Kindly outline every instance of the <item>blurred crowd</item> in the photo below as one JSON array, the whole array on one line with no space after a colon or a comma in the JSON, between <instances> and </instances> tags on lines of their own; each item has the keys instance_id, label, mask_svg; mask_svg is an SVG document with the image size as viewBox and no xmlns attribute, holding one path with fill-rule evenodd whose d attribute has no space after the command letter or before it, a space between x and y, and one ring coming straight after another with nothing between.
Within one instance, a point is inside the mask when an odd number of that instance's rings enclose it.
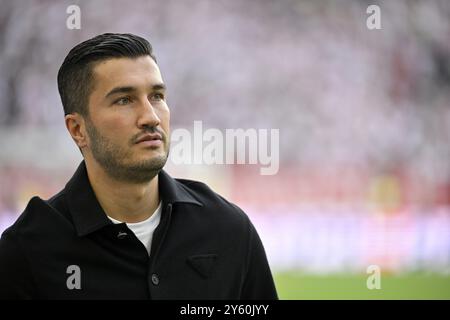
<instances>
[{"instance_id":1,"label":"blurred crowd","mask_svg":"<svg viewBox=\"0 0 450 320\"><path fill-rule=\"evenodd\" d=\"M205 126L219 128L280 128L280 172L274 176L260 176L252 165L231 165L208 168L167 166L172 172L207 182L239 204L254 209L269 207L280 215L306 205L316 208L351 208L352 212L393 215L414 212L425 215L438 209L450 213L450 2L445 0L419 1L331 1L268 0L250 1L178 1L174 0L96 1L19 1L0 0L0 222L1 231L22 211L31 196L48 197L63 187L81 158L64 127L62 108L56 86L56 74L67 52L76 44L92 36L105 32L131 32L145 37L151 42L168 89L168 101L171 108L173 128L191 128L194 120L202 120ZM66 7L77 4L81 11L81 30L68 30ZM366 9L371 4L380 5L381 29L368 30ZM442 240L450 244L448 237Z\"/></svg>"}]
</instances>

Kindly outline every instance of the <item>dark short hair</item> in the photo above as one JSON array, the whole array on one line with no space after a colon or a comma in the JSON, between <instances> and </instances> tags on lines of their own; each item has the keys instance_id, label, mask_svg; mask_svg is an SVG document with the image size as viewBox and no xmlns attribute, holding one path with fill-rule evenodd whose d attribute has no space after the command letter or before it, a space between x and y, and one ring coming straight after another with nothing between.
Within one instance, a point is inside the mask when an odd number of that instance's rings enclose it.
<instances>
[{"instance_id":1,"label":"dark short hair","mask_svg":"<svg viewBox=\"0 0 450 320\"><path fill-rule=\"evenodd\" d=\"M144 38L131 34L105 33L85 41L79 44L70 50L59 70L57 78L59 93L61 97L65 115L72 113L78 113L84 116L88 116L88 100L93 87L92 78L93 72L93 68L98 62L114 58L135 58L148 55L156 62L156 58L153 54L151 44Z\"/></svg>"}]
</instances>

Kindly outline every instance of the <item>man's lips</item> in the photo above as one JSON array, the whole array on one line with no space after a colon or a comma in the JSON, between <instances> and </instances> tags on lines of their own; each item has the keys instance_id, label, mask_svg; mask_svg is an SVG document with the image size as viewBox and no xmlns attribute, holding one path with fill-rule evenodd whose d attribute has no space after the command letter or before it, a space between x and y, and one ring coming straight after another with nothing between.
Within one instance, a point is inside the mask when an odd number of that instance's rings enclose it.
<instances>
[{"instance_id":1,"label":"man's lips","mask_svg":"<svg viewBox=\"0 0 450 320\"><path fill-rule=\"evenodd\" d=\"M145 141L162 140L162 136L158 133L154 133L150 134L146 134L139 138L136 142L136 143L140 143Z\"/></svg>"}]
</instances>

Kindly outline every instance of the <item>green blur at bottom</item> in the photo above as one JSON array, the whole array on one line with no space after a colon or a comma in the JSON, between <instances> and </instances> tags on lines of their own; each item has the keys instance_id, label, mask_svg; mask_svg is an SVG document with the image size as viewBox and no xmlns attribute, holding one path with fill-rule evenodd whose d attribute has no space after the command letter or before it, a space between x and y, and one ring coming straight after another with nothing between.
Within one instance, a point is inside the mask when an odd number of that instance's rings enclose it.
<instances>
[{"instance_id":1,"label":"green blur at bottom","mask_svg":"<svg viewBox=\"0 0 450 320\"><path fill-rule=\"evenodd\" d=\"M371 299L450 299L450 276L433 274L415 273L407 274L391 275L381 274L381 288L369 290L366 284L368 275L353 275L347 274L325 275L310 275L295 271L290 272L283 272L274 274L275 281L278 293L280 299L360 299L366 300Z\"/></svg>"}]
</instances>

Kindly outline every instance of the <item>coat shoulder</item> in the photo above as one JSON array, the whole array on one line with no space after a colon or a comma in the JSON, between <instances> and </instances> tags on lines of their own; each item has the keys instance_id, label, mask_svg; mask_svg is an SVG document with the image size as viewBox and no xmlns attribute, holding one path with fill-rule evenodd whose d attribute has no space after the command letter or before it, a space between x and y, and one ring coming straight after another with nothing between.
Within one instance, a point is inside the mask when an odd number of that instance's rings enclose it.
<instances>
[{"instance_id":1,"label":"coat shoulder","mask_svg":"<svg viewBox=\"0 0 450 320\"><path fill-rule=\"evenodd\" d=\"M199 181L184 179L176 179L177 184L203 205L203 209L214 218L221 218L229 221L248 226L249 222L249 219L247 215L240 207L224 198L224 197L214 191L205 183Z\"/></svg>"},{"instance_id":2,"label":"coat shoulder","mask_svg":"<svg viewBox=\"0 0 450 320\"><path fill-rule=\"evenodd\" d=\"M13 224L4 231L4 235L11 234L19 235L38 230L40 225L43 227L52 221L56 216L61 217L61 211L63 203L63 192L60 192L48 200L44 200L37 196L31 198L26 207Z\"/></svg>"}]
</instances>

